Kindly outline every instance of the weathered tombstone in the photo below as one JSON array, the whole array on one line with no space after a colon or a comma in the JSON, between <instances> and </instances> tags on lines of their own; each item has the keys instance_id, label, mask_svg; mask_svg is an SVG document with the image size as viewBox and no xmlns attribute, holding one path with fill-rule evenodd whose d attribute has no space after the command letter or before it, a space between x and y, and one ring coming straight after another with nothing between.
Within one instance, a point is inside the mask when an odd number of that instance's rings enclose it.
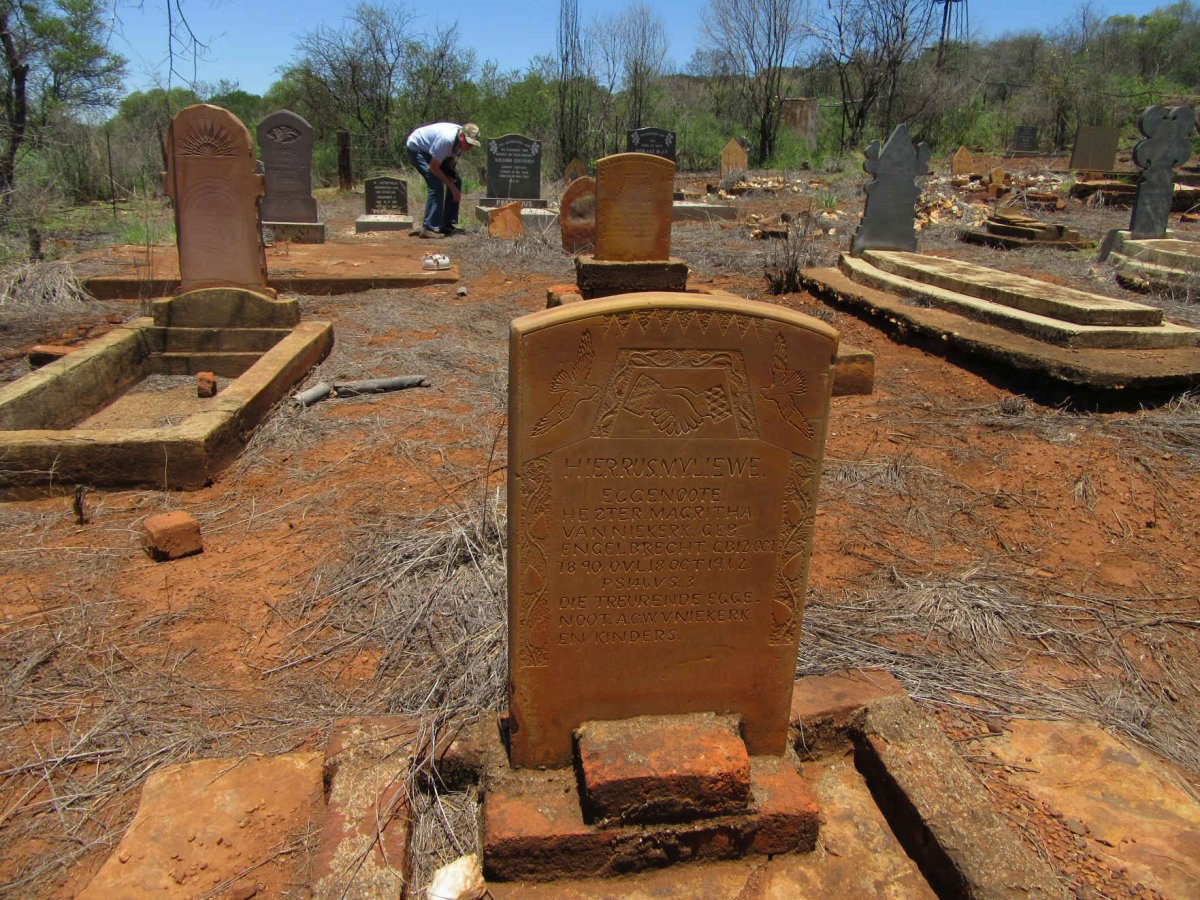
<instances>
[{"instance_id":1,"label":"weathered tombstone","mask_svg":"<svg viewBox=\"0 0 1200 900\"><path fill-rule=\"evenodd\" d=\"M591 248L595 242L596 208L596 180L587 176L583 176L572 181L563 194L559 206L559 221L563 251L574 254Z\"/></svg>"},{"instance_id":2,"label":"weathered tombstone","mask_svg":"<svg viewBox=\"0 0 1200 900\"><path fill-rule=\"evenodd\" d=\"M238 287L274 297L274 291L267 286L267 274L257 201L264 194L263 177L255 172L256 163L248 130L232 113L215 106L197 103L180 110L172 120L165 137L166 172L163 177L164 192L171 198L174 210L181 280L179 294L208 287Z\"/></svg>"},{"instance_id":3,"label":"weathered tombstone","mask_svg":"<svg viewBox=\"0 0 1200 900\"><path fill-rule=\"evenodd\" d=\"M364 180L365 202L365 212L369 215L385 215L391 213L408 214L407 181L391 176L378 176Z\"/></svg>"},{"instance_id":4,"label":"weathered tombstone","mask_svg":"<svg viewBox=\"0 0 1200 900\"><path fill-rule=\"evenodd\" d=\"M567 165L564 170L563 179L564 183L568 185L578 179L586 176L586 171L581 161L575 156Z\"/></svg>"},{"instance_id":5,"label":"weathered tombstone","mask_svg":"<svg viewBox=\"0 0 1200 900\"><path fill-rule=\"evenodd\" d=\"M659 156L642 153L627 153L606 157L597 163L596 192L596 260L630 261L665 260L670 257L673 191L675 164L669 160Z\"/></svg>"},{"instance_id":6,"label":"weathered tombstone","mask_svg":"<svg viewBox=\"0 0 1200 900\"><path fill-rule=\"evenodd\" d=\"M676 162L676 132L650 127L646 127L627 131L627 152L635 152L655 155Z\"/></svg>"},{"instance_id":7,"label":"weathered tombstone","mask_svg":"<svg viewBox=\"0 0 1200 900\"><path fill-rule=\"evenodd\" d=\"M824 324L773 304L655 293L573 304L513 321L510 358L509 543L509 693L511 762L516 767L569 765L573 730L585 722L707 711L741 715L746 749L752 754L784 753L838 334Z\"/></svg>"},{"instance_id":8,"label":"weathered tombstone","mask_svg":"<svg viewBox=\"0 0 1200 900\"><path fill-rule=\"evenodd\" d=\"M873 249L915 251L914 205L922 190L913 180L928 175L929 147L923 142L914 148L905 125L897 126L880 153L879 141L873 141L867 149L864 169L876 177L865 186L867 196L861 222L851 242L851 256L859 256L863 251Z\"/></svg>"},{"instance_id":9,"label":"weathered tombstone","mask_svg":"<svg viewBox=\"0 0 1200 900\"><path fill-rule=\"evenodd\" d=\"M1013 140L1013 151L1020 153L1037 153L1039 148L1038 137L1039 130L1037 126L1022 125L1016 127Z\"/></svg>"},{"instance_id":10,"label":"weathered tombstone","mask_svg":"<svg viewBox=\"0 0 1200 900\"><path fill-rule=\"evenodd\" d=\"M355 233L365 233L409 230L413 224L413 219L408 214L408 188L405 180L391 176L378 176L364 179L365 206L365 214L356 218Z\"/></svg>"},{"instance_id":11,"label":"weathered tombstone","mask_svg":"<svg viewBox=\"0 0 1200 900\"><path fill-rule=\"evenodd\" d=\"M816 144L820 125L820 112L818 102L815 98L783 98L781 105L781 116L784 126L798 135L811 144Z\"/></svg>"},{"instance_id":12,"label":"weathered tombstone","mask_svg":"<svg viewBox=\"0 0 1200 900\"><path fill-rule=\"evenodd\" d=\"M1107 172L1114 168L1121 130L1110 126L1081 126L1077 133L1068 168L1078 171Z\"/></svg>"},{"instance_id":13,"label":"weathered tombstone","mask_svg":"<svg viewBox=\"0 0 1200 900\"><path fill-rule=\"evenodd\" d=\"M728 142L721 152L720 163L720 174L723 179L733 173L746 172L750 166L747 152L736 139Z\"/></svg>"},{"instance_id":14,"label":"weathered tombstone","mask_svg":"<svg viewBox=\"0 0 1200 900\"><path fill-rule=\"evenodd\" d=\"M515 201L496 207L487 208L487 227L489 236L509 240L519 237L525 230L521 215L522 205L521 201Z\"/></svg>"},{"instance_id":15,"label":"weathered tombstone","mask_svg":"<svg viewBox=\"0 0 1200 900\"><path fill-rule=\"evenodd\" d=\"M964 176L974 174L974 160L972 155L968 149L964 146L960 146L952 158L951 163L951 176Z\"/></svg>"},{"instance_id":16,"label":"weathered tombstone","mask_svg":"<svg viewBox=\"0 0 1200 900\"><path fill-rule=\"evenodd\" d=\"M541 142L518 134L508 134L488 141L486 164L486 194L489 199L539 199L541 184Z\"/></svg>"},{"instance_id":17,"label":"weathered tombstone","mask_svg":"<svg viewBox=\"0 0 1200 900\"><path fill-rule=\"evenodd\" d=\"M1134 146L1133 161L1141 170L1129 228L1132 239L1165 237L1174 196L1173 168L1187 161L1191 153L1189 136L1196 125L1196 113L1189 107L1169 107L1157 105L1145 108L1138 121L1138 128L1145 137Z\"/></svg>"},{"instance_id":18,"label":"weathered tombstone","mask_svg":"<svg viewBox=\"0 0 1200 900\"><path fill-rule=\"evenodd\" d=\"M311 162L314 134L312 127L304 118L290 111L282 110L272 114L260 122L257 128L257 136L263 157L266 194L259 205L263 223L274 230L276 237L283 237L305 243L324 243L324 224L319 223L317 205L311 191Z\"/></svg>"}]
</instances>

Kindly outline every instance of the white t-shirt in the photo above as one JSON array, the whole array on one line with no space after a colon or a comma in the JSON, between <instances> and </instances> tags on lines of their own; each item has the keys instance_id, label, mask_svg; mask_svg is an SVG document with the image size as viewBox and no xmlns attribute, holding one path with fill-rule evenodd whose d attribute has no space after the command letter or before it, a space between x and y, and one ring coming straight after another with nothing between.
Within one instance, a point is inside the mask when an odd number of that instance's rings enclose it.
<instances>
[{"instance_id":1,"label":"white t-shirt","mask_svg":"<svg viewBox=\"0 0 1200 900\"><path fill-rule=\"evenodd\" d=\"M461 128L458 124L445 122L423 126L413 131L406 140L406 147L411 150L426 152L434 159L441 163L449 156L457 154L457 138Z\"/></svg>"}]
</instances>

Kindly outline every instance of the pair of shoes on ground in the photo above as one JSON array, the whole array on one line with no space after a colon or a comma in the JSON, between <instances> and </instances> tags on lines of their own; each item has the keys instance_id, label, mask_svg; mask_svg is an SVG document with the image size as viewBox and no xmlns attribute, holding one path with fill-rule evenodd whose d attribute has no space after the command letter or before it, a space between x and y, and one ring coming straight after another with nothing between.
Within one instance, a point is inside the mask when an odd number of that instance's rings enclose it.
<instances>
[{"instance_id":1,"label":"pair of shoes on ground","mask_svg":"<svg viewBox=\"0 0 1200 900\"><path fill-rule=\"evenodd\" d=\"M422 229L419 234L419 237L423 239L444 239L447 235L435 230L429 229Z\"/></svg>"},{"instance_id":2,"label":"pair of shoes on ground","mask_svg":"<svg viewBox=\"0 0 1200 900\"><path fill-rule=\"evenodd\" d=\"M428 270L442 270L449 269L451 264L448 256L444 254L434 253L425 256L423 262L423 269Z\"/></svg>"}]
</instances>

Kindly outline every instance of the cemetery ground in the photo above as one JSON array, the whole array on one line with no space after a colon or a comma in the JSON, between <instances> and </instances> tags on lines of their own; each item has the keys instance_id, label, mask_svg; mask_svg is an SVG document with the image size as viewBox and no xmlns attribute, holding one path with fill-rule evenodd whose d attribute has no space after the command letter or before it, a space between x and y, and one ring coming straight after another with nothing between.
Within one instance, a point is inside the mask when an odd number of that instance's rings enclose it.
<instances>
[{"instance_id":1,"label":"cemetery ground","mask_svg":"<svg viewBox=\"0 0 1200 900\"><path fill-rule=\"evenodd\" d=\"M214 485L191 493L102 489L11 495L0 507L0 894L70 896L86 886L130 823L146 776L168 764L204 758L321 750L335 718L403 713L440 729L501 708L505 684L504 478L508 322L545 306L546 286L574 279L554 232L504 242L476 233L434 244L462 269L459 284L300 298L304 316L334 321L337 345L308 381L420 374L429 388L278 408ZM1170 810L1148 804L1097 829L1086 801L1067 798L1071 778L1102 756L1108 780L1149 766L1193 796L1200 785L1200 615L1195 548L1200 537L1200 397L1185 395L1141 409L1062 405L998 373L958 367L797 291L771 295L764 273L833 263L862 211L862 173L850 162L841 171L791 173L798 190L739 196L739 222L678 224L671 251L692 266L691 282L793 307L833 324L844 342L875 353L875 393L833 400L797 673L803 675L874 665L891 671L946 732L1008 822L1059 871L1079 897L1178 896L1164 874L1188 854ZM250 811L210 854L211 870L179 873L199 897L255 886L260 896L305 896L320 818L302 815L282 828ZM954 230L987 211L942 176L927 184L922 249L1109 295L1129 297L1092 251L997 250L954 242ZM81 339L143 312L145 301L86 301L63 295L54 308L13 309L0 332L0 378L18 377L28 345ZM475 848L472 795L418 799L414 886L422 891L434 867ZM138 546L143 519L170 509L185 509L202 523L204 553L169 563L153 563ZM1128 211L1073 200L1059 213L1032 212L1098 237L1128 221ZM362 197L319 195L331 252L349 242ZM801 239L752 241L746 219L783 214L812 225ZM160 378L141 387L166 418L193 380ZM1150 295L1176 321L1200 325L1200 313L1184 299ZM1038 175L1063 165L1042 160L983 160ZM400 234L385 238L416 262L432 245ZM1132 752L1098 746L1086 723L1097 723ZM1038 719L1078 723L1046 739ZM59 247L65 257L100 235Z\"/></svg>"}]
</instances>

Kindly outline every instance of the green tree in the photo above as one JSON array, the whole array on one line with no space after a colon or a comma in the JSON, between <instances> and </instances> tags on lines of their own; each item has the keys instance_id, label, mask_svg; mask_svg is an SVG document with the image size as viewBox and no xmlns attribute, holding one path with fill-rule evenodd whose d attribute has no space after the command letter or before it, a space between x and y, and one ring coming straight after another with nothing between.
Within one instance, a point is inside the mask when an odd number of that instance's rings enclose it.
<instances>
[{"instance_id":1,"label":"green tree","mask_svg":"<svg viewBox=\"0 0 1200 900\"><path fill-rule=\"evenodd\" d=\"M41 131L61 113L73 116L110 105L118 94L125 61L107 48L106 4L92 0L0 0L0 50L3 54L2 119L0 123L0 211L10 208L16 183L18 156L27 144L37 144Z\"/></svg>"}]
</instances>

